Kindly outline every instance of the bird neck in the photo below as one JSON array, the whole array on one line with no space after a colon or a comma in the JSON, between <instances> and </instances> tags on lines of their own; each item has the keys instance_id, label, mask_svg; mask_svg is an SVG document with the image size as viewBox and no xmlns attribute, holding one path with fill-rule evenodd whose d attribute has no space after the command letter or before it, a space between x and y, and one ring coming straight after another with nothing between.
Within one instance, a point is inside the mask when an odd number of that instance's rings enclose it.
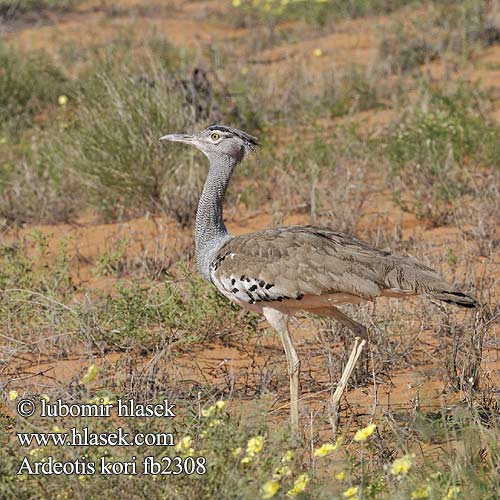
<instances>
[{"instance_id":1,"label":"bird neck","mask_svg":"<svg viewBox=\"0 0 500 500\"><path fill-rule=\"evenodd\" d=\"M232 157L225 155L214 159L210 157L210 167L198 205L195 226L195 255L198 267L206 280L210 281L210 265L216 254L223 244L231 238L224 223L223 216L223 207L225 195L233 170L237 163Z\"/></svg>"}]
</instances>

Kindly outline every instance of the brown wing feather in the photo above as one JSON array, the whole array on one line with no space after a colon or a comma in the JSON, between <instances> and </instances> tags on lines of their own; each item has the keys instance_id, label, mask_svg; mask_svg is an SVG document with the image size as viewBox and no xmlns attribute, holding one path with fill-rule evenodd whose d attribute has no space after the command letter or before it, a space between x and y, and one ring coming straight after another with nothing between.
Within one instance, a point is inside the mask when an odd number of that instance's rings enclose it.
<instances>
[{"instance_id":1,"label":"brown wing feather","mask_svg":"<svg viewBox=\"0 0 500 500\"><path fill-rule=\"evenodd\" d=\"M282 300L286 298L301 298L305 295L318 295L336 293L348 294L370 300L379 295L383 290L390 289L420 293L426 291L441 291L451 289L441 277L431 269L408 257L397 256L373 247L355 237L329 229L311 226L292 226L284 228L277 228L235 237L226 243L220 250L211 267L212 279L217 286L243 300L251 303L262 300Z\"/></svg>"},{"instance_id":2,"label":"brown wing feather","mask_svg":"<svg viewBox=\"0 0 500 500\"><path fill-rule=\"evenodd\" d=\"M475 307L474 299L456 290L435 271L412 258L393 254L376 248L352 236L326 228L311 226L292 226L284 228L275 228L236 237L228 241L219 251L211 266L211 276L215 285L228 296L250 304L263 301L281 301L285 299L301 299L305 296L340 294L371 300L382 294L391 295L430 293L438 299L468 307Z\"/></svg>"}]
</instances>

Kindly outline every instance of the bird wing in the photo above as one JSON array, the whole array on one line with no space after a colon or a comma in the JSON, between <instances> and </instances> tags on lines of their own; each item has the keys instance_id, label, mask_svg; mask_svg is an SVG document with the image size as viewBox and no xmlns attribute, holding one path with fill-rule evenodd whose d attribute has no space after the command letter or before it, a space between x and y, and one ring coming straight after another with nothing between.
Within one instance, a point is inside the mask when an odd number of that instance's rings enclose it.
<instances>
[{"instance_id":1,"label":"bird wing","mask_svg":"<svg viewBox=\"0 0 500 500\"><path fill-rule=\"evenodd\" d=\"M383 290L391 289L417 293L431 289L439 283L438 289L443 290L443 279L431 269L408 257L398 256L376 248L352 236L326 228L311 226L289 226L291 227L270 229L233 238L222 246L210 266L210 272L213 283L225 294L251 304L262 301L281 301L285 299L301 299L306 295L345 294L370 300L380 295Z\"/></svg>"}]
</instances>

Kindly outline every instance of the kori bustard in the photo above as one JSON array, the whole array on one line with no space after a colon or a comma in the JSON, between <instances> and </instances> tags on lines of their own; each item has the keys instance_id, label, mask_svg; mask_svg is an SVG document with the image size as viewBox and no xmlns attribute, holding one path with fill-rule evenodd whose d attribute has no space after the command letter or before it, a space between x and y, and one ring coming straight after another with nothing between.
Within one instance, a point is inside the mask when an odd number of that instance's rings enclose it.
<instances>
[{"instance_id":1,"label":"kori bustard","mask_svg":"<svg viewBox=\"0 0 500 500\"><path fill-rule=\"evenodd\" d=\"M299 417L299 377L300 361L288 329L289 318L300 310L334 318L353 332L357 339L339 386L345 386L367 336L367 329L347 316L336 307L340 304L372 301L379 296L402 297L425 293L439 300L465 307L475 307L475 299L456 290L433 270L413 259L378 249L350 235L326 228L306 225L274 228L235 237L229 234L223 221L223 206L225 194L234 168L258 145L256 138L240 130L225 126L214 125L192 135L180 134L164 135L160 140L186 143L196 147L209 158L210 167L198 205L195 226L195 258L202 275L230 300L243 307L262 314L281 337L287 360L290 383L291 423L293 431L298 431Z\"/></svg>"}]
</instances>

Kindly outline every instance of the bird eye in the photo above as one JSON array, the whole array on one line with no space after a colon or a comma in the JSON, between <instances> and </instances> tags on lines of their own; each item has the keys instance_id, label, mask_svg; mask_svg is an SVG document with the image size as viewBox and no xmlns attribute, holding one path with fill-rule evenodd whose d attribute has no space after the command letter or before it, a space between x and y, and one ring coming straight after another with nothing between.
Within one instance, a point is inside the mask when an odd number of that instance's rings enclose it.
<instances>
[{"instance_id":1,"label":"bird eye","mask_svg":"<svg viewBox=\"0 0 500 500\"><path fill-rule=\"evenodd\" d=\"M211 137L211 140L215 141L219 140L221 136L217 133L212 133L210 137Z\"/></svg>"}]
</instances>

